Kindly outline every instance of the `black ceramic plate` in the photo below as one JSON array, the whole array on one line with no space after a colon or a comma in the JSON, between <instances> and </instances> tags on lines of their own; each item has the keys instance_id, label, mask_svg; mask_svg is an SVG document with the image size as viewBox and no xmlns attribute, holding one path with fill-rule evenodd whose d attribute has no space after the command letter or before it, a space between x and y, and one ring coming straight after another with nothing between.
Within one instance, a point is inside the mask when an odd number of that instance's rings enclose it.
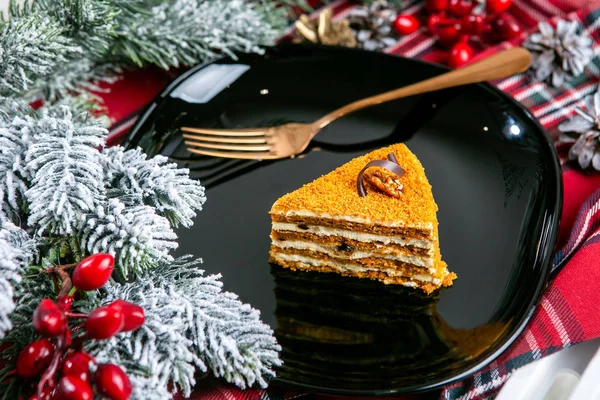
<instances>
[{"instance_id":1,"label":"black ceramic plate","mask_svg":"<svg viewBox=\"0 0 600 400\"><path fill-rule=\"evenodd\" d=\"M180 254L191 253L203 257L206 272L222 274L225 287L261 311L263 320L276 330L284 361L274 384L322 393L363 396L415 392L437 388L470 375L490 362L511 344L530 318L548 277L551 252L556 239L562 192L558 163L552 145L532 116L511 99L485 83L390 102L346 117L320 132L306 153L296 158L269 162L245 161L198 157L187 152L176 128L183 125L211 128L258 127L292 121L307 122L352 101L392 89L444 72L444 68L418 61L348 49L289 46L268 50L265 56L243 55L236 60L225 58L190 70L169 86L146 111L124 144L143 147L149 154L164 154L186 168L207 187L207 201L193 228L179 230ZM291 272L268 265L270 218L268 212L274 200L357 156L393 142L405 142L422 161L439 207L440 244L443 257L458 277L453 286L430 298L404 288L326 274Z\"/></svg>"}]
</instances>

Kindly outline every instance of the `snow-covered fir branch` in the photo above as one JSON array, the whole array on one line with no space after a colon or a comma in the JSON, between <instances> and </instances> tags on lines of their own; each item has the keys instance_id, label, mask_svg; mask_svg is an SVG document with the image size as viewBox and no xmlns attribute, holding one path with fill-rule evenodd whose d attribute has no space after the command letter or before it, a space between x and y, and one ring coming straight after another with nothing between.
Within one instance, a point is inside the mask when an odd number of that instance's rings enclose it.
<instances>
[{"instance_id":1,"label":"snow-covered fir branch","mask_svg":"<svg viewBox=\"0 0 600 400\"><path fill-rule=\"evenodd\" d=\"M113 55L129 59L139 66L147 63L159 65L164 68L192 65L214 57L219 54L233 55L235 51L250 52L262 52L261 46L272 43L279 32L265 21L266 13L259 12L254 5L241 0L174 0L157 3L145 13L135 12L135 5L149 4L143 0L133 2L125 0L111 0L123 8L119 18L129 22L119 24Z\"/></svg>"},{"instance_id":2,"label":"snow-covered fir branch","mask_svg":"<svg viewBox=\"0 0 600 400\"><path fill-rule=\"evenodd\" d=\"M101 164L101 153L96 148L104 144L107 131L96 122L88 118L87 114L72 115L68 108L62 107L55 113L44 111L40 119L35 123L32 142L29 146L27 156L28 167L32 175L31 185L25 194L29 205L28 225L39 234L46 232L57 234L72 234L74 229L81 224L85 214L94 210L103 198L105 189Z\"/></svg>"},{"instance_id":3,"label":"snow-covered fir branch","mask_svg":"<svg viewBox=\"0 0 600 400\"><path fill-rule=\"evenodd\" d=\"M14 117L12 120L8 118L0 118L0 201L2 201L2 207L0 207L0 213L12 220L17 220L24 202L25 194L28 188L28 183L31 177L26 162L26 152L31 140L32 129L31 128L31 120L25 116L23 117Z\"/></svg>"},{"instance_id":4,"label":"snow-covered fir branch","mask_svg":"<svg viewBox=\"0 0 600 400\"><path fill-rule=\"evenodd\" d=\"M206 372L208 367L216 377L222 377L242 388L257 384L265 388L269 376L274 376L273 367L281 364L278 354L280 347L273 336L271 328L261 322L259 312L248 305L240 302L236 295L223 291L219 275L205 275L197 266L198 262L189 262L185 259L180 259L170 264L164 263L151 273L145 274L133 283L109 285L100 295L102 304L121 298L142 306L146 314L146 322L141 328L133 332L119 335L107 341L91 342L88 349L100 362L110 360L126 368L133 378L134 392L132 399L163 400L167 382L173 382L177 390L188 397L195 382L195 374L199 371ZM136 376L141 368L144 373Z\"/></svg>"},{"instance_id":5,"label":"snow-covered fir branch","mask_svg":"<svg viewBox=\"0 0 600 400\"><path fill-rule=\"evenodd\" d=\"M23 272L28 263L32 260L36 252L35 243L27 234L24 230L5 220L0 222L0 339L4 337L5 335L13 326L9 316L15 310L14 297L15 289L13 287L21 282Z\"/></svg>"},{"instance_id":6,"label":"snow-covered fir branch","mask_svg":"<svg viewBox=\"0 0 600 400\"><path fill-rule=\"evenodd\" d=\"M120 76L121 68L113 64L101 64L96 60L83 57L75 61L57 66L53 74L38 77L29 85L29 89L22 97L32 102L38 99L44 99L51 104L55 104L64 99L72 99L81 96L89 96L93 97L96 103L101 102L101 98L96 93L106 93L108 90L102 87L103 82L110 84L119 80Z\"/></svg>"},{"instance_id":7,"label":"snow-covered fir branch","mask_svg":"<svg viewBox=\"0 0 600 400\"><path fill-rule=\"evenodd\" d=\"M111 44L115 37L115 30L117 26L117 22L116 18L120 13L120 9L107 0L35 0L35 4L44 12L58 21L61 26L65 28L65 35L72 38L81 48L86 49L86 53L91 57L95 58L99 58L105 55L110 48Z\"/></svg>"},{"instance_id":8,"label":"snow-covered fir branch","mask_svg":"<svg viewBox=\"0 0 600 400\"><path fill-rule=\"evenodd\" d=\"M64 35L64 28L56 21L32 11L27 15L17 16L6 21L0 21L0 74L0 95L15 95L27 90L36 76L46 76L55 70L56 66L67 62L77 55L81 56L83 52L70 38Z\"/></svg>"},{"instance_id":9,"label":"snow-covered fir branch","mask_svg":"<svg viewBox=\"0 0 600 400\"><path fill-rule=\"evenodd\" d=\"M106 252L115 256L116 260L115 265L122 278L130 278L155 267L161 262L174 260L169 252L177 247L176 236L166 218L156 214L155 209L149 206L129 206L114 198L100 204L88 215L88 220L80 227L81 243L82 247L90 253Z\"/></svg>"},{"instance_id":10,"label":"snow-covered fir branch","mask_svg":"<svg viewBox=\"0 0 600 400\"><path fill-rule=\"evenodd\" d=\"M262 52L262 46L272 44L287 22L281 9L276 9L273 3L261 0L170 0L161 2L150 0L37 0L22 7L13 7L10 19L0 23L0 95L25 96L29 99L38 98L54 102L67 95L96 89L94 82L116 79L120 66L154 64L164 68L197 64L221 54L233 54L237 52ZM287 3L301 2L305 0L286 0Z\"/></svg>"},{"instance_id":11,"label":"snow-covered fir branch","mask_svg":"<svg viewBox=\"0 0 600 400\"><path fill-rule=\"evenodd\" d=\"M158 155L148 160L145 153L139 148L125 151L122 147L116 146L104 150L104 166L106 177L110 185L108 196L118 198L127 205L150 205L156 208L157 213L167 218L174 227L181 225L187 227L192 226L196 211L200 211L206 199L204 189L197 180L189 179L189 169L178 168L177 164L168 162L168 158Z\"/></svg>"},{"instance_id":12,"label":"snow-covered fir branch","mask_svg":"<svg viewBox=\"0 0 600 400\"><path fill-rule=\"evenodd\" d=\"M37 12L46 15L50 18L56 20L63 30L63 35L70 40L81 49L81 54L72 54L67 61L56 65L51 73L37 76L33 81L27 94L28 100L34 100L40 98L53 102L57 101L63 98L84 93L100 92L104 91L98 83L105 82L111 83L119 79L120 67L112 62L104 59L115 38L116 17L120 10L104 0L36 0L35 5Z\"/></svg>"},{"instance_id":13,"label":"snow-covered fir branch","mask_svg":"<svg viewBox=\"0 0 600 400\"><path fill-rule=\"evenodd\" d=\"M0 113L0 196L3 214L16 222L22 217L26 218L27 225L39 235L51 233L54 239L64 234L78 237L82 249L89 252L108 252L116 256L118 269L123 277L131 277L155 266L160 262L171 260L170 251L177 247L177 237L171 227L180 225L189 226L205 201L204 189L198 181L189 179L188 171L166 161L165 157L148 158L139 149L126 151L120 147L99 151L107 131L85 113L72 114L67 106L43 108L36 113L20 112L25 108L21 103L6 101L5 113ZM28 216L19 215L26 208ZM107 192L111 194L111 199L106 197ZM24 117L10 116L14 113Z\"/></svg>"}]
</instances>

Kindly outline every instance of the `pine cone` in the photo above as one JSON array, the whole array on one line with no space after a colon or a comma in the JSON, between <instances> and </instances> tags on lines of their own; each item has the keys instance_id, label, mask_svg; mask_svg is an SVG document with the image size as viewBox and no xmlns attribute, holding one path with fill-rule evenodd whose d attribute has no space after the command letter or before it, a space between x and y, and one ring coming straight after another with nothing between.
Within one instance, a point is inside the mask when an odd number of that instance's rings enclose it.
<instances>
[{"instance_id":1,"label":"pine cone","mask_svg":"<svg viewBox=\"0 0 600 400\"><path fill-rule=\"evenodd\" d=\"M592 40L587 31L578 29L579 25L576 21L558 20L556 29L546 22L538 23L539 32L530 35L522 46L532 51L532 62L531 67L537 80L544 81L550 78L551 84L555 87L561 86L567 78L571 78L583 73L585 67L593 57Z\"/></svg>"},{"instance_id":2,"label":"pine cone","mask_svg":"<svg viewBox=\"0 0 600 400\"><path fill-rule=\"evenodd\" d=\"M393 46L398 42L394 36L393 25L397 15L396 9L392 7L385 0L376 0L369 5L352 9L347 16L351 29L355 31L358 47L368 50L382 50L385 48Z\"/></svg>"},{"instance_id":3,"label":"pine cone","mask_svg":"<svg viewBox=\"0 0 600 400\"><path fill-rule=\"evenodd\" d=\"M319 14L316 22L311 20L307 15L301 15L295 24L297 31L297 36L300 41L308 41L314 43L318 43L326 45L335 45L349 47L356 47L356 40L354 32L349 26L348 20L344 19L337 21L333 21L331 8L327 8Z\"/></svg>"},{"instance_id":4,"label":"pine cone","mask_svg":"<svg viewBox=\"0 0 600 400\"><path fill-rule=\"evenodd\" d=\"M600 172L600 125L599 121L600 113L600 88L595 94L587 96L584 100L586 110L579 108L575 108L577 115L559 125L559 129L561 133L559 140L564 143L573 143L569 151L568 158L571 161L577 160L579 166L583 169L591 168Z\"/></svg>"}]
</instances>

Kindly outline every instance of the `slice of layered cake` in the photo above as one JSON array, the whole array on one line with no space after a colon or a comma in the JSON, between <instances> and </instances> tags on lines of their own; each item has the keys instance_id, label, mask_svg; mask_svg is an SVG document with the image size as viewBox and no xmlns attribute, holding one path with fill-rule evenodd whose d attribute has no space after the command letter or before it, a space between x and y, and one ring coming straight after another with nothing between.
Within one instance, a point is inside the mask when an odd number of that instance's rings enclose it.
<instances>
[{"instance_id":1,"label":"slice of layered cake","mask_svg":"<svg viewBox=\"0 0 600 400\"><path fill-rule=\"evenodd\" d=\"M403 144L396 144L354 159L333 171L278 199L272 207L270 213L272 220L270 262L290 269L337 273L348 276L374 279L387 283L419 288L429 293L443 286L450 286L456 275L449 272L440 255L438 236L437 206L423 168L416 156Z\"/></svg>"}]
</instances>

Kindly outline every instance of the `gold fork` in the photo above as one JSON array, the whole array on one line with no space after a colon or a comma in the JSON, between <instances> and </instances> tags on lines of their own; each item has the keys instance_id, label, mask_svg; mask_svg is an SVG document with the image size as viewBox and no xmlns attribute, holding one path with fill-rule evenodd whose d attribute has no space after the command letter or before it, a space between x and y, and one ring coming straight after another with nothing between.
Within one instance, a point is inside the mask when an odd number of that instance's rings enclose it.
<instances>
[{"instance_id":1,"label":"gold fork","mask_svg":"<svg viewBox=\"0 0 600 400\"><path fill-rule=\"evenodd\" d=\"M356 101L335 110L311 123L287 123L279 126L271 127L240 129L209 129L189 127L182 127L183 134L189 152L198 154L225 158L248 159L276 159L294 156L305 150L313 137L322 129L334 121L352 112L393 100L401 98L447 88L503 78L527 70L531 61L531 54L524 48L517 47L496 54L470 65L400 88Z\"/></svg>"}]
</instances>

